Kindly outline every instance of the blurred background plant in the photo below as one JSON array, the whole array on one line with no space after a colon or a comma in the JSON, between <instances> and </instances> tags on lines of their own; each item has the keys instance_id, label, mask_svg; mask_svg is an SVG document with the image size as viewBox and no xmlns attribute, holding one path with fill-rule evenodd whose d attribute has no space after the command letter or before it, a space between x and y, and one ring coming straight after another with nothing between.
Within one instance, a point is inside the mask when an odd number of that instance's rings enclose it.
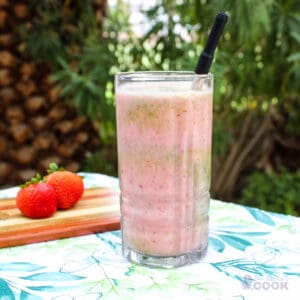
<instances>
[{"instance_id":1,"label":"blurred background plant","mask_svg":"<svg viewBox=\"0 0 300 300\"><path fill-rule=\"evenodd\" d=\"M242 190L242 194L239 200L240 203L251 206L259 206L260 208L269 210L271 206L273 211L282 212L293 215L297 215L299 212L299 205L300 181L300 170L293 173L283 168L278 172L267 173L259 172L252 172L247 178L247 186Z\"/></svg>"},{"instance_id":2,"label":"blurred background plant","mask_svg":"<svg viewBox=\"0 0 300 300\"><path fill-rule=\"evenodd\" d=\"M40 16L34 27L21 29L29 52L36 61L47 61L52 68L52 77L62 97L95 123L104 142L100 150L87 158L85 170L117 175L113 83L113 75L119 71L150 70L193 70L198 56L204 46L213 18L218 11L226 11L230 17L215 57L215 61L211 70L215 78L212 196L221 199L238 202L275 211L299 215L300 207L299 170L300 162L300 114L299 105L300 57L299 47L300 43L300 3L296 0L239 1L238 6L235 0L161 0L138 12L141 31L137 32L132 24L134 20L130 3L124 0L115 1L108 9L108 15L102 27L97 24L93 10L93 1L31 1L31 5L38 10ZM68 18L78 19L76 28L69 27Z\"/></svg>"}]
</instances>

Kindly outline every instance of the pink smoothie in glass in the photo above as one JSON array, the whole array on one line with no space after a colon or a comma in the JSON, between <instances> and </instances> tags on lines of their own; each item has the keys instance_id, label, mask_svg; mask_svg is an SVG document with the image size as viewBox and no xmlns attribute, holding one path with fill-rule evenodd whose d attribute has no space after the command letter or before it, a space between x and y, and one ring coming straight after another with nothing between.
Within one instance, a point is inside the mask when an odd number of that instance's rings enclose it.
<instances>
[{"instance_id":1,"label":"pink smoothie in glass","mask_svg":"<svg viewBox=\"0 0 300 300\"><path fill-rule=\"evenodd\" d=\"M123 242L130 248L142 254L154 256L176 256L190 252L196 249L205 250L207 245L208 227L208 216L211 156L212 114L212 87L193 90L190 82L169 82L146 82L124 83L117 88L116 95L119 172L121 192L121 206Z\"/></svg>"}]
</instances>

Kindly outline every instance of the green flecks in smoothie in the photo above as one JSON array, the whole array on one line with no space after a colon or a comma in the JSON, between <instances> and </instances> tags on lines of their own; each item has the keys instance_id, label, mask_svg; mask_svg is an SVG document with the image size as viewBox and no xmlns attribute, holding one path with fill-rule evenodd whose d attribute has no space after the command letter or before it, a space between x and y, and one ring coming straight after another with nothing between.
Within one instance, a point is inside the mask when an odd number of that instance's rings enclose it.
<instances>
[{"instance_id":1,"label":"green flecks in smoothie","mask_svg":"<svg viewBox=\"0 0 300 300\"><path fill-rule=\"evenodd\" d=\"M201 174L200 174L202 171L202 167L199 162L195 162L193 165L193 183L194 187L198 186L198 185L201 180Z\"/></svg>"},{"instance_id":2,"label":"green flecks in smoothie","mask_svg":"<svg viewBox=\"0 0 300 300\"><path fill-rule=\"evenodd\" d=\"M210 151L202 151L198 153L197 154L197 158L194 158L191 165L189 170L188 171L189 176L192 176L193 180L193 183L195 187L199 186L199 184L202 184L202 186L204 182L206 186L209 187L210 183L211 162L210 156L211 157Z\"/></svg>"},{"instance_id":3,"label":"green flecks in smoothie","mask_svg":"<svg viewBox=\"0 0 300 300\"><path fill-rule=\"evenodd\" d=\"M200 161L195 161L193 164L193 180L194 186L198 186L201 183L205 183L208 188L210 186L211 168L210 157L210 153L206 153L202 160Z\"/></svg>"},{"instance_id":4,"label":"green flecks in smoothie","mask_svg":"<svg viewBox=\"0 0 300 300\"><path fill-rule=\"evenodd\" d=\"M192 177L196 185L203 176L210 179L209 175L211 166L210 165L210 152L206 150L196 150L192 149L186 151L186 155L189 159L189 161L185 160L182 154L175 151L167 151L163 149L158 149L154 148L150 150L149 149L142 151L136 151L136 149L127 149L122 152L122 159L128 163L136 166L140 165L142 166L149 165L162 167L171 165L186 169L187 175Z\"/></svg>"},{"instance_id":5,"label":"green flecks in smoothie","mask_svg":"<svg viewBox=\"0 0 300 300\"><path fill-rule=\"evenodd\" d=\"M172 117L180 117L183 113L187 112L185 105L177 103L173 103L166 100L167 101L162 101L150 103L137 103L139 104L134 103L130 105L130 107L124 115L124 122L131 122L140 127L149 127L155 129L160 129L164 126L168 126L172 125Z\"/></svg>"},{"instance_id":6,"label":"green flecks in smoothie","mask_svg":"<svg viewBox=\"0 0 300 300\"><path fill-rule=\"evenodd\" d=\"M170 110L170 103L166 102L167 103L140 103L131 105L130 109L127 112L126 117L126 121L133 122L139 126L149 126L157 128L160 128L163 122L162 114L167 110Z\"/></svg>"}]
</instances>

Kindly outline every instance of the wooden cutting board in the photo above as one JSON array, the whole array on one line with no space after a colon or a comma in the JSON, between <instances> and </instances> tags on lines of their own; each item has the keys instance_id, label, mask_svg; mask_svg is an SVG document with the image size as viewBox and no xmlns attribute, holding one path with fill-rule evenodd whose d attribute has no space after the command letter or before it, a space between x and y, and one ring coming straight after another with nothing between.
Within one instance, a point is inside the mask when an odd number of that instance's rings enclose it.
<instances>
[{"instance_id":1,"label":"wooden cutting board","mask_svg":"<svg viewBox=\"0 0 300 300\"><path fill-rule=\"evenodd\" d=\"M52 217L43 219L31 219L22 215L16 206L16 201L14 198L6 199L0 199L0 248L26 244L57 239L113 230L120 229L119 191L111 188L85 189L83 196L75 206L70 209L62 211L57 211Z\"/></svg>"}]
</instances>

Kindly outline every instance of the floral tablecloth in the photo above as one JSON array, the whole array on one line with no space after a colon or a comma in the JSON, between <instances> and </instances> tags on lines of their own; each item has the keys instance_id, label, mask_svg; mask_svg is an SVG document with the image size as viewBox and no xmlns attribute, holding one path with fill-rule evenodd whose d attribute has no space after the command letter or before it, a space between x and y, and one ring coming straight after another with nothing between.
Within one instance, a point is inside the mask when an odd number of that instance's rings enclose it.
<instances>
[{"instance_id":1,"label":"floral tablecloth","mask_svg":"<svg viewBox=\"0 0 300 300\"><path fill-rule=\"evenodd\" d=\"M102 233L27 245L0 249L0 300L19 299L24 300L47 299L66 300L77 299L104 299L141 300L178 299L192 300L201 299L222 299L226 300L251 299L300 299L300 218L273 213L212 199L210 211L210 235L208 253L200 263L175 269L159 269L149 268L130 263L121 254L121 238L120 231ZM90 173L85 175L85 187L106 186L118 186L117 180L103 175ZM15 195L17 188L0 191L0 198Z\"/></svg>"}]
</instances>

